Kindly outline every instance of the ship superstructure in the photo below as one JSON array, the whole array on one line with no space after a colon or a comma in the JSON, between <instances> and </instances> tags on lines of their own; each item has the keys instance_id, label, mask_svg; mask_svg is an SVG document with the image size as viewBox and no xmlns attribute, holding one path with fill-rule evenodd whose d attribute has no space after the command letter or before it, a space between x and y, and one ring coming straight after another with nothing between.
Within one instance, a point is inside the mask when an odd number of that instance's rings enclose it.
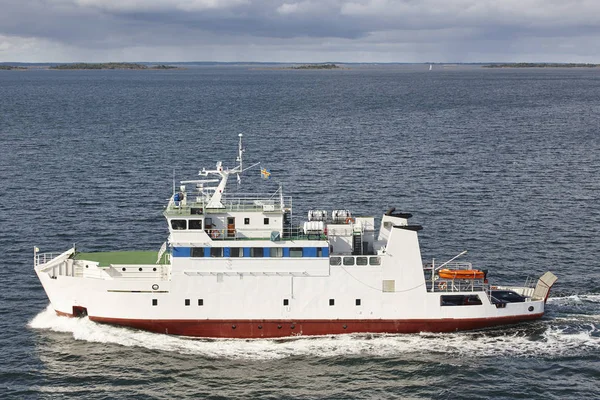
<instances>
[{"instance_id":1,"label":"ship superstructure","mask_svg":"<svg viewBox=\"0 0 600 400\"><path fill-rule=\"evenodd\" d=\"M35 249L34 268L56 313L69 316L88 316L91 320L170 334L204 337L254 338L367 332L386 333L442 332L481 328L536 319L542 317L547 296L557 277L549 272L521 287L491 286L486 273L456 259L440 264L422 262L418 238L419 225L409 224L410 215L390 209L383 215L376 233L374 217L355 216L348 210L311 210L301 224L294 223L291 197L284 196L282 188L267 195L226 194L228 180L233 174L238 181L243 171L244 150L240 133L236 168L226 169L220 161L213 170L200 170L200 179L179 182L164 211L169 230L168 238L159 251L78 253L73 247L62 254L40 253Z\"/></svg>"}]
</instances>

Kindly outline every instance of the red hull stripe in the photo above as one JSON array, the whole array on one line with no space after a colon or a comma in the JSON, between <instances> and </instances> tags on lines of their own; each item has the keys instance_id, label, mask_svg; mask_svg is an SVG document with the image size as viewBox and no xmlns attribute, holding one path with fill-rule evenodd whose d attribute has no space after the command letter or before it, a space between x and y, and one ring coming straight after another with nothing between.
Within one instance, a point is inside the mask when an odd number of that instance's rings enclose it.
<instances>
[{"instance_id":1,"label":"red hull stripe","mask_svg":"<svg viewBox=\"0 0 600 400\"><path fill-rule=\"evenodd\" d=\"M155 320L107 318L90 316L90 320L97 322L134 328L153 332L196 337L219 338L271 338L301 335L324 335L354 333L391 333L446 332L479 329L500 325L511 324L538 319L542 317L543 313L504 317L464 319L443 319L433 320L429 319L389 320L378 319L368 320L198 320ZM60 315L71 315L64 313L56 312Z\"/></svg>"}]
</instances>

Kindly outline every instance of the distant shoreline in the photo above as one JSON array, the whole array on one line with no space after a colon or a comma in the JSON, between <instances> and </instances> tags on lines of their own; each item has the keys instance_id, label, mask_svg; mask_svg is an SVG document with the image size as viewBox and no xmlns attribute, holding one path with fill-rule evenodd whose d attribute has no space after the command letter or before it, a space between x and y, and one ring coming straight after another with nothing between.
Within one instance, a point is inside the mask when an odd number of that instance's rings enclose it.
<instances>
[{"instance_id":1,"label":"distant shoreline","mask_svg":"<svg viewBox=\"0 0 600 400\"><path fill-rule=\"evenodd\" d=\"M53 64L45 65L18 65L0 64L0 70L41 70L39 69L48 70L183 70L187 68L183 67L164 64L148 65L137 63L114 63L71 63L52 65Z\"/></svg>"},{"instance_id":2,"label":"distant shoreline","mask_svg":"<svg viewBox=\"0 0 600 400\"><path fill-rule=\"evenodd\" d=\"M339 65L331 63L324 64L306 64L295 66L270 67L261 67L251 68L254 70L345 70L350 68L340 67Z\"/></svg>"},{"instance_id":3,"label":"distant shoreline","mask_svg":"<svg viewBox=\"0 0 600 400\"><path fill-rule=\"evenodd\" d=\"M483 68L596 68L600 67L600 64L578 63L503 63L499 64L494 64L484 65Z\"/></svg>"}]
</instances>

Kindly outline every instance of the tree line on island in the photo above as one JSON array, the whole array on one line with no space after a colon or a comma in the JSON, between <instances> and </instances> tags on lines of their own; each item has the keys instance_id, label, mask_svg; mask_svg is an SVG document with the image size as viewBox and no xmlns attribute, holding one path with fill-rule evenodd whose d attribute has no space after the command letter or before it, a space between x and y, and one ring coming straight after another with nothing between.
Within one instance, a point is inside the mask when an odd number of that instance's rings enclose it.
<instances>
[{"instance_id":1,"label":"tree line on island","mask_svg":"<svg viewBox=\"0 0 600 400\"><path fill-rule=\"evenodd\" d=\"M495 64L491 64L482 66L485 68L593 68L600 67L600 64L582 63L499 63Z\"/></svg>"},{"instance_id":2,"label":"tree line on island","mask_svg":"<svg viewBox=\"0 0 600 400\"><path fill-rule=\"evenodd\" d=\"M83 69L92 69L96 70L101 69L112 69L110 70L119 69L137 70L156 69L176 69L179 67L168 65L156 65L150 66L142 64L136 63L123 63L111 62L109 63L76 63L55 65L50 67L50 69L64 70Z\"/></svg>"}]
</instances>

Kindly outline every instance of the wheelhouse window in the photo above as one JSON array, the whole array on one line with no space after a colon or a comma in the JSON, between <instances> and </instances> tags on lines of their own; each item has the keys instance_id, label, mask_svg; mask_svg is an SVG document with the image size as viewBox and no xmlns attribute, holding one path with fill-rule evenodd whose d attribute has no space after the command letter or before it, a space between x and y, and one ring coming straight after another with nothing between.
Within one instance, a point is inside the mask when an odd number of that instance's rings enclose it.
<instances>
[{"instance_id":1,"label":"wheelhouse window","mask_svg":"<svg viewBox=\"0 0 600 400\"><path fill-rule=\"evenodd\" d=\"M230 250L230 257L234 258L243 257L243 248L236 248L232 247Z\"/></svg>"},{"instance_id":2,"label":"wheelhouse window","mask_svg":"<svg viewBox=\"0 0 600 400\"><path fill-rule=\"evenodd\" d=\"M251 248L250 251L251 257L264 257L264 248L260 247L258 248Z\"/></svg>"},{"instance_id":3,"label":"wheelhouse window","mask_svg":"<svg viewBox=\"0 0 600 400\"><path fill-rule=\"evenodd\" d=\"M301 246L300 248L290 248L289 256L299 258L297 257L302 257L303 253Z\"/></svg>"},{"instance_id":4,"label":"wheelhouse window","mask_svg":"<svg viewBox=\"0 0 600 400\"><path fill-rule=\"evenodd\" d=\"M200 247L195 247L191 248L191 257L204 257L204 248Z\"/></svg>"},{"instance_id":5,"label":"wheelhouse window","mask_svg":"<svg viewBox=\"0 0 600 400\"><path fill-rule=\"evenodd\" d=\"M193 219L189 220L189 229L192 230L201 230L202 228L202 220L196 219Z\"/></svg>"},{"instance_id":6,"label":"wheelhouse window","mask_svg":"<svg viewBox=\"0 0 600 400\"><path fill-rule=\"evenodd\" d=\"M343 257L343 265L348 266L353 266L355 261L354 257Z\"/></svg>"},{"instance_id":7,"label":"wheelhouse window","mask_svg":"<svg viewBox=\"0 0 600 400\"><path fill-rule=\"evenodd\" d=\"M171 226L173 230L186 230L187 228L187 220L183 219L175 219L171 220Z\"/></svg>"},{"instance_id":8,"label":"wheelhouse window","mask_svg":"<svg viewBox=\"0 0 600 400\"><path fill-rule=\"evenodd\" d=\"M213 247L210 249L210 253L211 257L222 257L223 255L223 248L219 247Z\"/></svg>"},{"instance_id":9,"label":"wheelhouse window","mask_svg":"<svg viewBox=\"0 0 600 400\"><path fill-rule=\"evenodd\" d=\"M331 257L330 260L330 265L333 266L337 266L341 265L341 257Z\"/></svg>"}]
</instances>

